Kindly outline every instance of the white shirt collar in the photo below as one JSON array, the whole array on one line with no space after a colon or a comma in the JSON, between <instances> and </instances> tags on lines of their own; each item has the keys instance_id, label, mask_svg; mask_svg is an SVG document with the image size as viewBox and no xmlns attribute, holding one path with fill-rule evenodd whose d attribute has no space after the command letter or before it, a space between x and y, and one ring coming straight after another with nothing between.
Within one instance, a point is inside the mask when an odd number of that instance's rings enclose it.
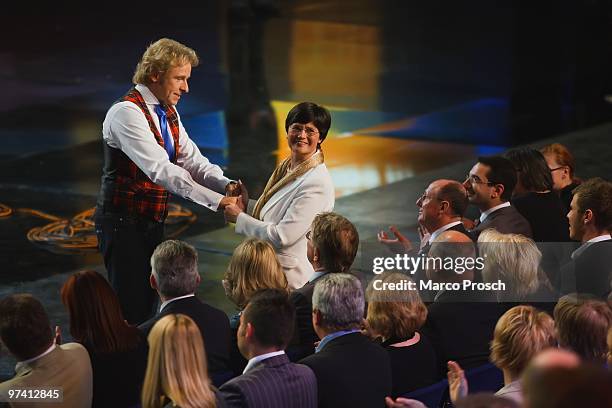
<instances>
[{"instance_id":1,"label":"white shirt collar","mask_svg":"<svg viewBox=\"0 0 612 408\"><path fill-rule=\"evenodd\" d=\"M592 243L599 242L607 240L612 240L612 238L611 234L605 234L593 238L585 242L588 243Z\"/></svg>"},{"instance_id":2,"label":"white shirt collar","mask_svg":"<svg viewBox=\"0 0 612 408\"><path fill-rule=\"evenodd\" d=\"M319 270L321 271L317 271L313 272L313 273L309 279L308 282L312 282L318 278L326 274L326 271L324 270Z\"/></svg>"},{"instance_id":3,"label":"white shirt collar","mask_svg":"<svg viewBox=\"0 0 612 408\"><path fill-rule=\"evenodd\" d=\"M432 232L428 241L430 244L442 233L447 230L457 225L461 224L461 221L456 221L445 225L436 230L433 233Z\"/></svg>"},{"instance_id":4,"label":"white shirt collar","mask_svg":"<svg viewBox=\"0 0 612 408\"><path fill-rule=\"evenodd\" d=\"M581 254L590 246L595 243L608 240L611 240L612 238L611 234L604 234L599 236L598 236L591 239L585 242L579 247L574 251L573 251L571 255L571 259L574 260Z\"/></svg>"},{"instance_id":5,"label":"white shirt collar","mask_svg":"<svg viewBox=\"0 0 612 408\"><path fill-rule=\"evenodd\" d=\"M173 298L165 301L161 304L160 309L159 311L162 312L165 307L170 303L174 301L191 297L193 297L196 295L192 293L193 294L190 294Z\"/></svg>"},{"instance_id":6,"label":"white shirt collar","mask_svg":"<svg viewBox=\"0 0 612 408\"><path fill-rule=\"evenodd\" d=\"M143 98L146 103L152 105L156 105L160 104L159 100L156 97L150 90L146 85L140 84L136 84L135 89L141 94Z\"/></svg>"},{"instance_id":7,"label":"white shirt collar","mask_svg":"<svg viewBox=\"0 0 612 408\"><path fill-rule=\"evenodd\" d=\"M480 221L481 223L492 213L502 208L509 207L511 206L510 202L505 202L501 204L500 204L489 209L481 213L480 217Z\"/></svg>"},{"instance_id":8,"label":"white shirt collar","mask_svg":"<svg viewBox=\"0 0 612 408\"><path fill-rule=\"evenodd\" d=\"M269 358L284 354L285 354L285 350L279 350L279 351L262 354L254 357L249 360L244 370L243 369L243 374L245 374L257 364L257 363Z\"/></svg>"},{"instance_id":9,"label":"white shirt collar","mask_svg":"<svg viewBox=\"0 0 612 408\"><path fill-rule=\"evenodd\" d=\"M46 351L39 355L30 359L18 362L17 366L29 364L47 355L52 352L55 348L56 346L55 341Z\"/></svg>"}]
</instances>

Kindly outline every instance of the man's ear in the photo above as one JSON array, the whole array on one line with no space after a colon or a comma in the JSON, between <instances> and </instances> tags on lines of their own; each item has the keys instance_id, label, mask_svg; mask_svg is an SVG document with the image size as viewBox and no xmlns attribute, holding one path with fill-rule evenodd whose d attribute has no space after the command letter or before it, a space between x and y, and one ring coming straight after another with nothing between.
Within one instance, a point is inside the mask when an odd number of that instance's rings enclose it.
<instances>
[{"instance_id":1,"label":"man's ear","mask_svg":"<svg viewBox=\"0 0 612 408\"><path fill-rule=\"evenodd\" d=\"M245 337L247 339L252 340L254 335L254 331L255 331L254 327L250 322L246 324Z\"/></svg>"},{"instance_id":2,"label":"man's ear","mask_svg":"<svg viewBox=\"0 0 612 408\"><path fill-rule=\"evenodd\" d=\"M312 320L313 326L320 326L321 324L321 314L319 310L315 309L313 309L312 314Z\"/></svg>"},{"instance_id":3,"label":"man's ear","mask_svg":"<svg viewBox=\"0 0 612 408\"><path fill-rule=\"evenodd\" d=\"M161 75L160 73L154 73L149 75L149 79L151 83L156 83L160 81Z\"/></svg>"},{"instance_id":4,"label":"man's ear","mask_svg":"<svg viewBox=\"0 0 612 408\"><path fill-rule=\"evenodd\" d=\"M440 206L440 210L442 213L446 213L449 210L450 206L449 202L447 201L442 201Z\"/></svg>"},{"instance_id":5,"label":"man's ear","mask_svg":"<svg viewBox=\"0 0 612 408\"><path fill-rule=\"evenodd\" d=\"M149 282L152 289L157 290L158 288L157 282L153 273L151 273L149 278Z\"/></svg>"},{"instance_id":6,"label":"man's ear","mask_svg":"<svg viewBox=\"0 0 612 408\"><path fill-rule=\"evenodd\" d=\"M201 283L201 275L200 277L199 272L196 276L196 287L200 285L199 284Z\"/></svg>"},{"instance_id":7,"label":"man's ear","mask_svg":"<svg viewBox=\"0 0 612 408\"><path fill-rule=\"evenodd\" d=\"M591 209L586 209L583 215L583 223L586 225L594 222L594 215Z\"/></svg>"},{"instance_id":8,"label":"man's ear","mask_svg":"<svg viewBox=\"0 0 612 408\"><path fill-rule=\"evenodd\" d=\"M505 190L505 188L503 184L496 184L493 189L492 192L492 198L497 198L502 196Z\"/></svg>"}]
</instances>

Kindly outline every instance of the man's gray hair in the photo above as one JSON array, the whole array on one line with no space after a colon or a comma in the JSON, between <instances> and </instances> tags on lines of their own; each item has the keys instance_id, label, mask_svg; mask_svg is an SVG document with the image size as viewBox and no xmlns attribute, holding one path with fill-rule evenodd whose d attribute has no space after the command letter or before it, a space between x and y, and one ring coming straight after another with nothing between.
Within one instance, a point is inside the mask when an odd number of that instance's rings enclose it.
<instances>
[{"instance_id":1,"label":"man's gray hair","mask_svg":"<svg viewBox=\"0 0 612 408\"><path fill-rule=\"evenodd\" d=\"M329 273L318 281L315 286L313 296L313 310L319 310L322 320L320 325L329 329L341 330L359 328L364 317L364 309L365 305L364 294L360 281L353 275L341 273Z\"/></svg>"},{"instance_id":2,"label":"man's gray hair","mask_svg":"<svg viewBox=\"0 0 612 408\"><path fill-rule=\"evenodd\" d=\"M194 292L198 283L198 257L197 252L194 247L184 242L177 240L167 240L157 246L151 258L151 262L152 272L157 282L160 293L165 297L171 298L190 294Z\"/></svg>"}]
</instances>

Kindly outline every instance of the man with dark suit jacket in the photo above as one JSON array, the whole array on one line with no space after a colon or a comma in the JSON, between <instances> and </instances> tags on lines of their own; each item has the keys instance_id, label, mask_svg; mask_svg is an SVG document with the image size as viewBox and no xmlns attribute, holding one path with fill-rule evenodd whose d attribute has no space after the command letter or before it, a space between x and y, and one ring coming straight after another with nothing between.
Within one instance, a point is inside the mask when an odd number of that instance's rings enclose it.
<instances>
[{"instance_id":1,"label":"man with dark suit jacket","mask_svg":"<svg viewBox=\"0 0 612 408\"><path fill-rule=\"evenodd\" d=\"M263 289L254 294L241 315L237 341L239 350L248 361L242 375L233 379L221 386L220 391L228 407L271 408L313 408L317 406L317 382L313 371L304 365L291 363L283 350L291 338L294 325L294 310L285 293L275 289Z\"/></svg>"},{"instance_id":2,"label":"man with dark suit jacket","mask_svg":"<svg viewBox=\"0 0 612 408\"><path fill-rule=\"evenodd\" d=\"M195 291L200 282L200 276L198 272L198 258L197 251L190 245L184 242L175 240L168 240L158 245L151 258L152 271L150 277L150 285L157 293L162 303L158 314L151 319L138 326L146 337L154 324L161 318L169 314L185 314L194 320L198 326L202 335L208 362L208 369L212 374L228 372L230 335L229 320L225 313L199 300L195 295Z\"/></svg>"},{"instance_id":3,"label":"man with dark suit jacket","mask_svg":"<svg viewBox=\"0 0 612 408\"><path fill-rule=\"evenodd\" d=\"M493 228L504 234L510 233L519 234L532 238L532 231L529 223L509 202L517 182L516 172L511 162L506 158L498 156L479 157L477 162L472 168L463 184L467 191L469 202L474 205L480 210L481 214L476 226L471 232L477 237L484 229Z\"/></svg>"},{"instance_id":4,"label":"man with dark suit jacket","mask_svg":"<svg viewBox=\"0 0 612 408\"><path fill-rule=\"evenodd\" d=\"M313 220L310 231L307 235L307 256L313 267L315 272L304 286L293 291L289 297L296 310L296 328L291 345L287 351L292 361L297 361L304 357L314 353L314 345L319 339L314 330L312 323L312 296L316 282L328 273L340 273L349 271L357 254L359 242L359 235L354 225L347 218L332 212L318 214Z\"/></svg>"},{"instance_id":5,"label":"man with dark suit jacket","mask_svg":"<svg viewBox=\"0 0 612 408\"><path fill-rule=\"evenodd\" d=\"M612 284L612 238L609 231L612 226L612 183L600 178L594 178L586 181L574 189L574 194L567 217L569 221L569 231L571 239L580 241L582 245L572 253L570 262L561 269L562 293L569 293L574 292L590 294L606 299L610 293Z\"/></svg>"},{"instance_id":6,"label":"man with dark suit jacket","mask_svg":"<svg viewBox=\"0 0 612 408\"><path fill-rule=\"evenodd\" d=\"M312 318L315 331L321 340L314 354L299 361L311 368L317 376L319 407L385 407L385 396L390 396L392 391L391 368L388 353L379 345L371 341L359 331L364 315L365 300L360 281L355 276L341 273L327 274L317 282L314 289Z\"/></svg>"},{"instance_id":7,"label":"man with dark suit jacket","mask_svg":"<svg viewBox=\"0 0 612 408\"><path fill-rule=\"evenodd\" d=\"M497 321L504 311L503 307L496 302L492 292L486 292L475 290L463 290L463 280L473 281L474 275L473 269L465 268L464 272L458 269L448 270L441 267L427 269L428 278L437 284L448 286L459 283L459 290L444 289L438 290L432 303L428 307L428 315L423 331L434 347L440 363L440 375L445 375L447 361L452 360L457 362L464 368L471 368L487 363L489 356L489 346ZM428 257L445 259L474 258L476 254L474 245L470 238L456 231L445 231L433 243Z\"/></svg>"}]
</instances>

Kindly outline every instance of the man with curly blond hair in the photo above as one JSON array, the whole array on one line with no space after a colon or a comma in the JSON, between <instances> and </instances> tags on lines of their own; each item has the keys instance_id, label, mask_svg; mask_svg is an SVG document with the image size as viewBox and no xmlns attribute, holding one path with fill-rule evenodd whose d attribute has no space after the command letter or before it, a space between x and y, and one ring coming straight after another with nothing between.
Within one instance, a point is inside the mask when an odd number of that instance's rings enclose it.
<instances>
[{"instance_id":1,"label":"man with curly blond hair","mask_svg":"<svg viewBox=\"0 0 612 408\"><path fill-rule=\"evenodd\" d=\"M133 78L134 86L109 109L103 124L104 167L95 216L96 232L110 282L117 293L125 316L130 323L139 324L155 313L156 294L149 286L150 265L149 261L154 249L163 239L164 221L168 212L167 205L169 192L216 211L235 201L236 197L225 197L224 193L233 191L236 185L223 175L222 169L208 161L189 137L175 107L183 95L189 91L188 81L193 67L198 66L199 60L194 50L171 39L163 38L151 44L146 50L137 66Z\"/></svg>"}]
</instances>

